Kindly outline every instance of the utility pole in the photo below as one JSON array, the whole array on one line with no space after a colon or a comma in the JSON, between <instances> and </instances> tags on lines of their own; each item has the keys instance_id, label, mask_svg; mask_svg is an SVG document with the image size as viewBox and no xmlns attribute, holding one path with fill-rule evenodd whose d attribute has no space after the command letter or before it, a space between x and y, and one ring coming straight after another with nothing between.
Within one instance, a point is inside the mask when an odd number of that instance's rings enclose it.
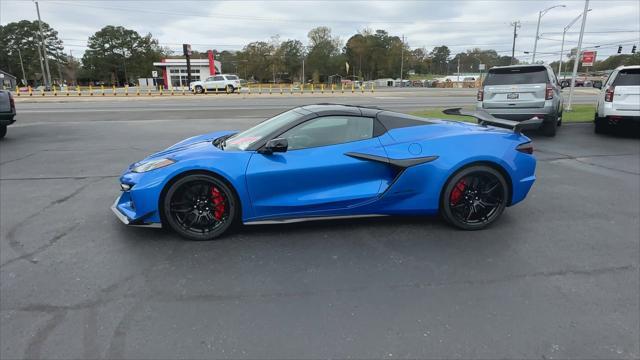
<instances>
[{"instance_id":1,"label":"utility pole","mask_svg":"<svg viewBox=\"0 0 640 360\"><path fill-rule=\"evenodd\" d=\"M51 78L48 60L47 52L45 44L45 40L43 32L42 25L39 8L39 5L37 1L35 1L36 8L37 12L39 29L41 39L41 43L44 59L44 61L46 69L45 86L46 88L50 88L51 84Z\"/></svg>"},{"instance_id":2,"label":"utility pole","mask_svg":"<svg viewBox=\"0 0 640 360\"><path fill-rule=\"evenodd\" d=\"M560 60L558 68L558 76L561 76L563 59L564 53L563 54L564 49L564 45L565 37L567 32L575 22L579 20L582 16L582 14L580 14L567 25L563 30L562 42L561 45ZM592 9L587 10L591 12Z\"/></svg>"},{"instance_id":3,"label":"utility pole","mask_svg":"<svg viewBox=\"0 0 640 360\"><path fill-rule=\"evenodd\" d=\"M541 18L549 11L554 8L561 7L567 7L564 5L556 5L547 8L539 12L539 15L537 25L536 34L532 59L532 63L535 63L535 60L537 48L537 44L539 37L539 33Z\"/></svg>"},{"instance_id":4,"label":"utility pole","mask_svg":"<svg viewBox=\"0 0 640 360\"><path fill-rule=\"evenodd\" d=\"M585 0L585 5L584 10L582 16L582 20L581 29L579 37L578 45L574 62L570 91L568 105L566 108L567 112L572 110L572 103L575 84L578 66L580 59L581 53L581 49L584 33L586 22L587 14L588 12L589 0Z\"/></svg>"},{"instance_id":5,"label":"utility pole","mask_svg":"<svg viewBox=\"0 0 640 360\"><path fill-rule=\"evenodd\" d=\"M40 46L36 46L36 48L37 48L40 61L41 71L43 79L46 85L46 74L45 72L43 60L41 47Z\"/></svg>"},{"instance_id":6,"label":"utility pole","mask_svg":"<svg viewBox=\"0 0 640 360\"><path fill-rule=\"evenodd\" d=\"M20 61L21 68L23 77L22 81L22 85L26 85L27 80L25 71L24 69L23 60L22 58L20 49L19 48L17 49Z\"/></svg>"},{"instance_id":7,"label":"utility pole","mask_svg":"<svg viewBox=\"0 0 640 360\"><path fill-rule=\"evenodd\" d=\"M517 30L521 25L520 26L520 21L516 21L511 23L511 24L514 28L513 35L513 40L512 51L511 62L509 63L513 64L515 59L515 46L517 35Z\"/></svg>"},{"instance_id":8,"label":"utility pole","mask_svg":"<svg viewBox=\"0 0 640 360\"><path fill-rule=\"evenodd\" d=\"M461 56L459 54L457 62L457 82L461 81L460 80L460 60Z\"/></svg>"},{"instance_id":9,"label":"utility pole","mask_svg":"<svg viewBox=\"0 0 640 360\"><path fill-rule=\"evenodd\" d=\"M403 70L404 52L404 43L405 39L404 35L402 35L401 52L401 62L400 81L400 86L403 87Z\"/></svg>"}]
</instances>

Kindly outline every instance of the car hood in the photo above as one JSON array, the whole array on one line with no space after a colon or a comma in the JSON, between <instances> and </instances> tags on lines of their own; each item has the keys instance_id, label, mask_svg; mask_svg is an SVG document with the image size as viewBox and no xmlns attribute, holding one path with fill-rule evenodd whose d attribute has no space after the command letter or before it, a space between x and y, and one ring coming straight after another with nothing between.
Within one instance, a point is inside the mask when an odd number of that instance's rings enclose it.
<instances>
[{"instance_id":1,"label":"car hood","mask_svg":"<svg viewBox=\"0 0 640 360\"><path fill-rule=\"evenodd\" d=\"M172 158L178 160L184 156L195 151L199 151L206 147L208 150L221 152L221 150L211 144L212 141L223 136L236 133L238 131L217 131L209 133L195 136L181 141L159 152L153 154L137 162L130 165L129 168L130 169L150 160L161 158Z\"/></svg>"}]
</instances>

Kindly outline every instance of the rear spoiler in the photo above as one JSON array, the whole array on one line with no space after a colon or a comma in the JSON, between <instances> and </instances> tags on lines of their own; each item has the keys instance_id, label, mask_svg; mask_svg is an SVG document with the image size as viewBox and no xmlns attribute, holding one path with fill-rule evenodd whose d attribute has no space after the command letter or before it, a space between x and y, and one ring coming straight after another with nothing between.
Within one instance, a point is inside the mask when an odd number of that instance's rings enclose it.
<instances>
[{"instance_id":1,"label":"rear spoiler","mask_svg":"<svg viewBox=\"0 0 640 360\"><path fill-rule=\"evenodd\" d=\"M503 128L509 129L519 134L523 130L538 129L544 120L535 117L528 120L520 121L516 121L496 118L485 111L481 110L472 111L470 110L465 110L461 108L451 108L443 110L443 114L452 115L469 116L477 119L479 125L484 126L490 125Z\"/></svg>"}]
</instances>

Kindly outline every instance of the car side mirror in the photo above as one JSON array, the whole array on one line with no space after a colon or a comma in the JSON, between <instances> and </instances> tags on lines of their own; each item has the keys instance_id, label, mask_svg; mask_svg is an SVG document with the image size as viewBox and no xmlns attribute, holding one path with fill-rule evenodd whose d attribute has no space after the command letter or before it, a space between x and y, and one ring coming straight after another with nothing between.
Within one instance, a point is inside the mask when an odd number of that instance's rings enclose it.
<instances>
[{"instance_id":1,"label":"car side mirror","mask_svg":"<svg viewBox=\"0 0 640 360\"><path fill-rule=\"evenodd\" d=\"M284 138L278 138L270 140L265 144L263 153L265 153L286 152L288 148L288 140Z\"/></svg>"}]
</instances>

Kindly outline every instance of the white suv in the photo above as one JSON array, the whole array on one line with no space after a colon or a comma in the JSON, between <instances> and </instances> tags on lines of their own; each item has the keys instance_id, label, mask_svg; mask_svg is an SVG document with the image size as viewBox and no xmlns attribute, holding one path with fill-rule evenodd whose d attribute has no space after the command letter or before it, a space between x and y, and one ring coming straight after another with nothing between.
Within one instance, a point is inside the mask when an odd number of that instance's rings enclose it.
<instances>
[{"instance_id":1,"label":"white suv","mask_svg":"<svg viewBox=\"0 0 640 360\"><path fill-rule=\"evenodd\" d=\"M605 133L613 127L627 123L630 125L640 126L640 66L620 66L613 71L605 83L598 97L595 118L595 133Z\"/></svg>"},{"instance_id":2,"label":"white suv","mask_svg":"<svg viewBox=\"0 0 640 360\"><path fill-rule=\"evenodd\" d=\"M206 91L219 91L231 93L241 88L240 80L237 75L225 74L218 74L207 78L203 81L195 81L190 84L190 90L199 93L203 93Z\"/></svg>"}]
</instances>

